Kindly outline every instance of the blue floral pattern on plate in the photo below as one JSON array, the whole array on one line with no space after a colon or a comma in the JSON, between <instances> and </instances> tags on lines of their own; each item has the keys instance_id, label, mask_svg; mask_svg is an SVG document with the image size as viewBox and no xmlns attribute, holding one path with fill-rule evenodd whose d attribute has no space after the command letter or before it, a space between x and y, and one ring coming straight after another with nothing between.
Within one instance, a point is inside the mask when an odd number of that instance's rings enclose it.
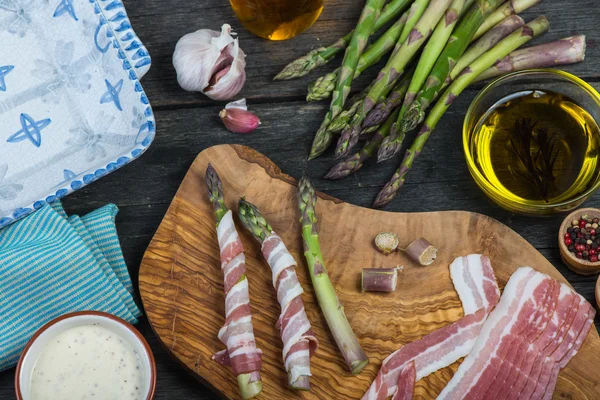
<instances>
[{"instance_id":1,"label":"blue floral pattern on plate","mask_svg":"<svg viewBox=\"0 0 600 400\"><path fill-rule=\"evenodd\" d=\"M152 143L155 133L154 115L139 80L150 68L151 60L147 50L133 31L121 0L0 0L0 45L2 49L0 60L0 205L0 228L100 178L139 157Z\"/></svg>"}]
</instances>

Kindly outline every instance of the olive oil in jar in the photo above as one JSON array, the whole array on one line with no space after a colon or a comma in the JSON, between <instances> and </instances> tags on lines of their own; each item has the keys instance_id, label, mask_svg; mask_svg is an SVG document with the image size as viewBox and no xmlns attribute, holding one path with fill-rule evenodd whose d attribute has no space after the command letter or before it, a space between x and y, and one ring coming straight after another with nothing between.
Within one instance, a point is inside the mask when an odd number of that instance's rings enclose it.
<instances>
[{"instance_id":1,"label":"olive oil in jar","mask_svg":"<svg viewBox=\"0 0 600 400\"><path fill-rule=\"evenodd\" d=\"M229 0L236 15L245 28L258 36L271 40L285 40L293 37L299 34L312 25L317 19L321 13L323 8L323 0Z\"/></svg>"},{"instance_id":2,"label":"olive oil in jar","mask_svg":"<svg viewBox=\"0 0 600 400\"><path fill-rule=\"evenodd\" d=\"M600 130L593 117L583 108L568 97L552 91L529 90L511 94L497 101L479 120L470 139L469 150L478 170L490 184L494 193L488 193L500 203L508 201L525 205L555 204L571 200L584 193L596 184L600 170L599 156Z\"/></svg>"}]
</instances>

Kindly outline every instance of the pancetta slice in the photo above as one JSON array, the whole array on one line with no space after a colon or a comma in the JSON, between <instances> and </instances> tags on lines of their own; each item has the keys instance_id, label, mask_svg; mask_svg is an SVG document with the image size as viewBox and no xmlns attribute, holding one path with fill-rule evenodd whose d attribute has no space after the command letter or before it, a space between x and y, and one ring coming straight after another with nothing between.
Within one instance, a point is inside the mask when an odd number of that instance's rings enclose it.
<instances>
[{"instance_id":1,"label":"pancetta slice","mask_svg":"<svg viewBox=\"0 0 600 400\"><path fill-rule=\"evenodd\" d=\"M261 358L261 352L256 346L253 329L250 305L248 281L245 274L245 260L242 243L234 224L231 209L222 218L217 228L218 239L220 248L221 268L224 277L225 297L225 323L219 332L218 337L227 347L213 356L214 360L222 364L231 366L235 375L250 374L250 382L260 380Z\"/></svg>"},{"instance_id":2,"label":"pancetta slice","mask_svg":"<svg viewBox=\"0 0 600 400\"><path fill-rule=\"evenodd\" d=\"M395 395L400 391L404 392L407 387L399 388L398 384L400 375L410 363L414 362L416 381L432 373L453 363L459 359L469 354L477 339L480 330L490 310L498 301L500 294L489 259L481 255L471 255L466 257L459 257L452 263L450 268L452 281L465 310L465 316L454 322L425 336L419 340L405 345L385 359L375 380L363 397L363 400L383 400Z\"/></svg>"},{"instance_id":3,"label":"pancetta slice","mask_svg":"<svg viewBox=\"0 0 600 400\"><path fill-rule=\"evenodd\" d=\"M440 394L438 399L468 399L497 398L534 399L551 398L559 372L578 351L591 327L595 311L585 300L566 285L557 282L552 278L529 267L520 267L510 278L498 304L485 321L473 349L460 366L449 383ZM492 388L499 381L501 385L499 393Z\"/></svg>"},{"instance_id":4,"label":"pancetta slice","mask_svg":"<svg viewBox=\"0 0 600 400\"><path fill-rule=\"evenodd\" d=\"M289 384L294 388L306 390L310 389L310 359L318 346L318 342L312 331L311 326L306 313L301 295L303 291L296 274L295 269L297 264L280 237L274 232L263 241L262 248L262 253L271 268L273 284L277 292L277 298L282 310L277 324L283 344L282 354L286 371L287 371Z\"/></svg>"}]
</instances>

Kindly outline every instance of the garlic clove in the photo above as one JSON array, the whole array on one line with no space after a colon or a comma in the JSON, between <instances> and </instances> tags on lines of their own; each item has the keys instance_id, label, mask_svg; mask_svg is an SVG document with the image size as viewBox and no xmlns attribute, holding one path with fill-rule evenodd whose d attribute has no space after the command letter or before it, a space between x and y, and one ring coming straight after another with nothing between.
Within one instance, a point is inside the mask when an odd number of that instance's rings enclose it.
<instances>
[{"instance_id":1,"label":"garlic clove","mask_svg":"<svg viewBox=\"0 0 600 400\"><path fill-rule=\"evenodd\" d=\"M232 98L240 92L244 85L246 80L245 65L246 67L245 55L239 47L238 39L235 39L233 45L233 49L231 53L233 59L230 65L226 68L226 72L223 73L224 70L217 71L212 77L215 83L208 86L203 93L214 100L228 100Z\"/></svg>"},{"instance_id":2,"label":"garlic clove","mask_svg":"<svg viewBox=\"0 0 600 400\"><path fill-rule=\"evenodd\" d=\"M255 130L261 122L257 115L252 112L247 110L246 99L240 99L226 105L224 109L220 111L219 115L227 129L235 133L249 133Z\"/></svg>"},{"instance_id":3,"label":"garlic clove","mask_svg":"<svg viewBox=\"0 0 600 400\"><path fill-rule=\"evenodd\" d=\"M207 29L203 29L184 35L177 43L173 56L173 64L177 73L177 79L180 86L186 91L200 91L212 99L217 100L227 100L233 98L243 87L246 79L245 68L245 53L240 49L238 39L233 38L233 33L229 24L224 24L220 32Z\"/></svg>"}]
</instances>

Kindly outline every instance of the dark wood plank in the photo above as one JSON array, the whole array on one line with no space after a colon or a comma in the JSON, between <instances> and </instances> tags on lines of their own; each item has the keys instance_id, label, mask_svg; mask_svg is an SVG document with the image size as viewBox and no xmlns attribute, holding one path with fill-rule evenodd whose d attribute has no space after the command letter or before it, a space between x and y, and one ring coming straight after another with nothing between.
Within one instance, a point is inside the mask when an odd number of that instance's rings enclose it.
<instances>
[{"instance_id":1,"label":"dark wood plank","mask_svg":"<svg viewBox=\"0 0 600 400\"><path fill-rule=\"evenodd\" d=\"M65 202L68 211L81 214L113 201L122 208L117 222L125 256L133 278L137 281L137 271L142 255L188 167L203 148L220 143L241 143L254 147L271 158L288 174L298 177L304 169L316 177L323 175L332 164L330 155L307 164L306 156L312 137L324 113L326 104L308 105L300 100L306 95L306 85L322 73L335 68L334 63L300 80L272 83L271 79L285 64L314 47L329 44L353 27L359 11L355 1L328 0L321 18L304 34L285 42L270 42L254 37L243 29L235 18L227 1L203 0L124 0L135 30L148 47L153 59L153 66L142 82L157 113L158 135L149 152L136 162L69 197ZM475 93L473 89L462 96L444 118L441 125L446 130L437 132L420 158L400 195L388 209L395 211L412 211L461 209L480 212L498 219L522 235L547 257L582 295L592 302L594 278L572 274L561 262L554 237L562 218L558 216L542 219L525 217L506 212L489 201L471 180L464 162L460 142L460 127L466 107ZM205 27L216 29L224 22L230 23L239 34L242 47L248 55L248 81L241 95L248 97L251 107L262 117L263 125L253 135L233 135L224 130L217 116L219 107L202 95L184 92L176 83L171 57L176 41L185 33ZM543 13L549 18L552 30L534 43L545 42L578 33L586 34L588 39L587 60L583 63L565 68L600 87L600 31L597 27L600 11L595 0L548 0L523 15L527 20ZM156 399L212 399L217 398L183 371L160 345L146 322L142 321L138 327L148 339L157 359L159 378ZM353 204L368 205L396 165L392 162L375 167L371 162L358 174L340 182L316 181L318 188ZM0 373L0 399L13 399L13 370ZM377 73L375 68L363 75L354 90L362 88ZM597 193L585 205L600 207L600 197Z\"/></svg>"},{"instance_id":2,"label":"dark wood plank","mask_svg":"<svg viewBox=\"0 0 600 400\"><path fill-rule=\"evenodd\" d=\"M203 28L218 29L222 23L229 23L239 35L240 45L247 55L247 82L240 95L248 98L250 102L263 102L279 98L286 100L305 98L308 83L337 66L339 59L299 80L272 83L272 78L284 65L313 48L330 44L353 27L360 11L355 2L339 0L327 1L321 18L305 33L289 41L271 42L256 37L246 31L236 19L225 1L180 1L176 7L167 7L168 2L157 0L126 0L129 14L136 31L150 50L154 65L142 82L154 107L197 106L214 104L211 100L200 94L188 93L177 86L172 60L172 53L178 39L186 33ZM586 0L577 2L555 1L546 1L522 14L526 21L540 15L546 15L550 21L551 31L531 43L538 44L577 34L586 34L589 41L586 62L564 68L588 80L600 80L600 71L596 67L600 62L600 30L594 28L600 14L595 0ZM379 68L373 67L363 74L354 89L364 87L374 77Z\"/></svg>"}]
</instances>

